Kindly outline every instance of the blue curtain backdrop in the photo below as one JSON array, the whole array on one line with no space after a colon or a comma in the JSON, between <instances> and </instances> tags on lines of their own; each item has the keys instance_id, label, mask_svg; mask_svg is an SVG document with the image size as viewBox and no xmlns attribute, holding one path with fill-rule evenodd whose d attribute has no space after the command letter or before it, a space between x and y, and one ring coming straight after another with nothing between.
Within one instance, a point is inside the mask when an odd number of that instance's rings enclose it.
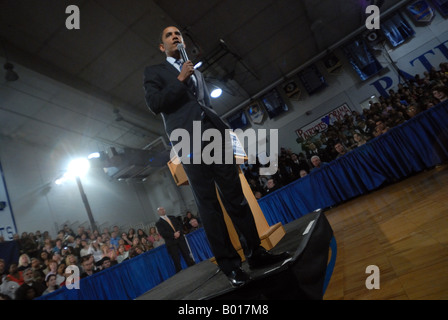
<instances>
[{"instance_id":1,"label":"blue curtain backdrop","mask_svg":"<svg viewBox=\"0 0 448 320\"><path fill-rule=\"evenodd\" d=\"M316 209L334 206L350 199L376 189L387 183L392 183L448 160L448 101L434 107L418 115L405 123L374 139L344 156L331 162L326 166L260 199L259 204L269 224L273 225L279 222L286 224ZM105 299L126 300L136 298L175 274L175 268L164 245L81 280L79 290L63 288L39 298L41 300L94 300ZM200 229L186 236L196 263L211 258L212 254L203 229ZM182 258L182 266L186 269L186 265Z\"/></svg>"}]
</instances>

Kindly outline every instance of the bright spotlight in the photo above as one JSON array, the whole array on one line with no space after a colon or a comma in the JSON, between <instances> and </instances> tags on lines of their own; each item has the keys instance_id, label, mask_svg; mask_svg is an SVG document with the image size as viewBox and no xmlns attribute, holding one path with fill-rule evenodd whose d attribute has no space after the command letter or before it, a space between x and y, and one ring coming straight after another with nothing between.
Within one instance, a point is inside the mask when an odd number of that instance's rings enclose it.
<instances>
[{"instance_id":1,"label":"bright spotlight","mask_svg":"<svg viewBox=\"0 0 448 320\"><path fill-rule=\"evenodd\" d=\"M94 152L90 154L89 154L87 158L90 160L91 159L101 158L99 157L101 156L99 152Z\"/></svg>"},{"instance_id":2,"label":"bright spotlight","mask_svg":"<svg viewBox=\"0 0 448 320\"><path fill-rule=\"evenodd\" d=\"M89 161L85 158L78 158L80 159L75 159L70 162L68 166L67 173L68 176L73 177L81 177L85 175L90 167L90 165Z\"/></svg>"},{"instance_id":3,"label":"bright spotlight","mask_svg":"<svg viewBox=\"0 0 448 320\"><path fill-rule=\"evenodd\" d=\"M204 62L200 61L194 65L194 69L197 69L201 67L203 63Z\"/></svg>"},{"instance_id":4,"label":"bright spotlight","mask_svg":"<svg viewBox=\"0 0 448 320\"><path fill-rule=\"evenodd\" d=\"M213 98L217 98L220 97L222 93L222 89L218 88L214 89L211 93L211 97Z\"/></svg>"}]
</instances>

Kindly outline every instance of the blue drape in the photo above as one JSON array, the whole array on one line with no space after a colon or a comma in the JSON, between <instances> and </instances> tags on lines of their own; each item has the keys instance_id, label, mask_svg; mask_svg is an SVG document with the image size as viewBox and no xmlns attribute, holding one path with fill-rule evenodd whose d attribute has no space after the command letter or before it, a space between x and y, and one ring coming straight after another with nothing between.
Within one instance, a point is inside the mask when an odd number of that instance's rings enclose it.
<instances>
[{"instance_id":1,"label":"blue drape","mask_svg":"<svg viewBox=\"0 0 448 320\"><path fill-rule=\"evenodd\" d=\"M20 253L19 250L19 245L17 241L14 240L10 241L0 242L0 258L4 260L5 262L5 270L9 271L9 268L10 264L18 262Z\"/></svg>"},{"instance_id":2,"label":"blue drape","mask_svg":"<svg viewBox=\"0 0 448 320\"><path fill-rule=\"evenodd\" d=\"M212 258L214 256L212 252L203 228L194 231L186 235L186 236L191 252L196 263Z\"/></svg>"},{"instance_id":3,"label":"blue drape","mask_svg":"<svg viewBox=\"0 0 448 320\"><path fill-rule=\"evenodd\" d=\"M264 197L258 201L269 225L273 225L279 222L286 224L306 214L319 208L327 208L341 203L357 196L376 189L387 183L391 183L427 169L448 160L448 101L419 114L403 124L391 129L386 133L370 141L366 144L331 162L326 166Z\"/></svg>"},{"instance_id":4,"label":"blue drape","mask_svg":"<svg viewBox=\"0 0 448 320\"><path fill-rule=\"evenodd\" d=\"M413 29L403 17L400 12L393 16L387 20L381 23L381 29L386 38L388 39L393 47L396 47L405 42L408 38L412 37L415 33Z\"/></svg>"}]
</instances>

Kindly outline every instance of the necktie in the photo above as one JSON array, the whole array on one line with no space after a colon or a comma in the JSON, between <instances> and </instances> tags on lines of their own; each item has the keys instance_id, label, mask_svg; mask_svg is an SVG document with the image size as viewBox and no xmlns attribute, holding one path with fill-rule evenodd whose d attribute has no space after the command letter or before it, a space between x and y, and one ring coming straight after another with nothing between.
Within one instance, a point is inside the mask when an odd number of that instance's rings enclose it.
<instances>
[{"instance_id":1,"label":"necktie","mask_svg":"<svg viewBox=\"0 0 448 320\"><path fill-rule=\"evenodd\" d=\"M169 218L169 216L168 218L167 216L163 219L168 222L174 231L176 231L172 223Z\"/></svg>"},{"instance_id":2,"label":"necktie","mask_svg":"<svg viewBox=\"0 0 448 320\"><path fill-rule=\"evenodd\" d=\"M194 75L192 75L187 82L187 85L190 90L196 95L196 87L195 82ZM175 62L179 67L180 71L181 70L184 62L182 60L177 59Z\"/></svg>"}]
</instances>

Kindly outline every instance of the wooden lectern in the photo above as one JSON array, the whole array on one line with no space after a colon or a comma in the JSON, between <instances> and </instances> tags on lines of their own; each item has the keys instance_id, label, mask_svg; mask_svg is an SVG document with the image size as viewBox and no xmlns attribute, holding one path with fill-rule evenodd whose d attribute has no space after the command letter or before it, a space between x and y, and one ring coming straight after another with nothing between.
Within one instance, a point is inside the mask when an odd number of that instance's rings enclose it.
<instances>
[{"instance_id":1,"label":"wooden lectern","mask_svg":"<svg viewBox=\"0 0 448 320\"><path fill-rule=\"evenodd\" d=\"M240 167L239 169L239 175L241 182L243 192L247 200L253 215L261 242L261 244L265 249L270 250L282 239L285 234L284 228L280 222L272 226L269 226L257 201ZM230 238L234 247L240 255L243 261L245 258L239 238L231 220L227 213L225 208L222 203L218 191L216 192L223 212ZM175 181L178 186L188 185L188 180L185 172L178 158L174 157L168 162L168 166ZM235 157L245 159L245 155L243 156L236 153ZM234 139L238 140L236 137L234 134Z\"/></svg>"}]
</instances>

